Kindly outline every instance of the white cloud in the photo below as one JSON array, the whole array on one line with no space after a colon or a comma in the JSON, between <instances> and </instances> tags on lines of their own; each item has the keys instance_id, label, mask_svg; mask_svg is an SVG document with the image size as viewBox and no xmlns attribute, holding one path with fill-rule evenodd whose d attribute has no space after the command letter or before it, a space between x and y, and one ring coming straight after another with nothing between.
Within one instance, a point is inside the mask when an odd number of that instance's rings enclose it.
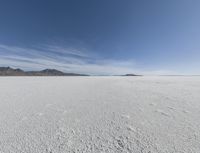
<instances>
[{"instance_id":1,"label":"white cloud","mask_svg":"<svg viewBox=\"0 0 200 153\"><path fill-rule=\"evenodd\" d=\"M38 70L48 68L53 68L61 70L67 72L81 73L94 74L101 74L105 75L118 74L131 73L135 72L133 68L133 63L132 61L128 61L108 60L110 59L102 60L96 59L90 56L89 54L77 49L70 49L57 46L47 45L46 48L36 49L29 48L25 48L13 46L0 45L0 65L3 66L10 66L20 68L22 68L26 70Z\"/></svg>"},{"instance_id":2,"label":"white cloud","mask_svg":"<svg viewBox=\"0 0 200 153\"><path fill-rule=\"evenodd\" d=\"M50 51L57 53L66 54L78 56L83 57L88 57L88 55L84 52L74 48L67 48L59 46L50 45L46 45L42 48L45 50Z\"/></svg>"},{"instance_id":3,"label":"white cloud","mask_svg":"<svg viewBox=\"0 0 200 153\"><path fill-rule=\"evenodd\" d=\"M80 50L60 47L58 46L46 45L46 48L44 47L38 49L18 47L14 46L9 46L0 44L0 66L9 66L17 68L21 68L25 70L39 70L49 68L53 69L57 69L65 72L80 73L95 75L117 75L131 73L151 75L152 74L171 74L171 72L169 71L157 70L159 71L144 71L136 69L136 63L132 60L128 60L98 59L91 56L88 52Z\"/></svg>"}]
</instances>

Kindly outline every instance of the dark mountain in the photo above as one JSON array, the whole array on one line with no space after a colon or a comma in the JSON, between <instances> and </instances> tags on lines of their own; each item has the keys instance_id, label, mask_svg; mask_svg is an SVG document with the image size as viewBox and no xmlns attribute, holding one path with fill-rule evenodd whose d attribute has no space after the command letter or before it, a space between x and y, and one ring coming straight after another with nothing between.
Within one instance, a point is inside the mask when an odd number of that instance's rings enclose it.
<instances>
[{"instance_id":1,"label":"dark mountain","mask_svg":"<svg viewBox=\"0 0 200 153\"><path fill-rule=\"evenodd\" d=\"M89 76L84 74L69 73L65 73L61 71L59 71L55 69L47 69L40 71L24 71L20 69L15 69L8 67L0 67L0 76Z\"/></svg>"},{"instance_id":2,"label":"dark mountain","mask_svg":"<svg viewBox=\"0 0 200 153\"><path fill-rule=\"evenodd\" d=\"M0 76L24 76L26 74L23 70L19 69L15 69L8 67L0 67Z\"/></svg>"},{"instance_id":3,"label":"dark mountain","mask_svg":"<svg viewBox=\"0 0 200 153\"><path fill-rule=\"evenodd\" d=\"M141 76L143 75L131 74L126 74L123 76Z\"/></svg>"}]
</instances>

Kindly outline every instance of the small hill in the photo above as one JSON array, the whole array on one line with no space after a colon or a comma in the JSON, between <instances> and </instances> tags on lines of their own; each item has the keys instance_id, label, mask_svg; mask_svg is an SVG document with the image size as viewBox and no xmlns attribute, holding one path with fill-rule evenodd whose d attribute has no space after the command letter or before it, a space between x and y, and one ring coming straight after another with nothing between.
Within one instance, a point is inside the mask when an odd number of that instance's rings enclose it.
<instances>
[{"instance_id":1,"label":"small hill","mask_svg":"<svg viewBox=\"0 0 200 153\"><path fill-rule=\"evenodd\" d=\"M131 74L126 74L123 76L141 76L143 75Z\"/></svg>"}]
</instances>

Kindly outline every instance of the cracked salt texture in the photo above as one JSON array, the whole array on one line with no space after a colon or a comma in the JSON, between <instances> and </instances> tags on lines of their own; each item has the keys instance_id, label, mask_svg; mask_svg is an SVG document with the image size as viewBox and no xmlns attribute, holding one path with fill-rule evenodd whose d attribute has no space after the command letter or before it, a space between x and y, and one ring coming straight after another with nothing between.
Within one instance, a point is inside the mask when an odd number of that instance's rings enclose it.
<instances>
[{"instance_id":1,"label":"cracked salt texture","mask_svg":"<svg viewBox=\"0 0 200 153\"><path fill-rule=\"evenodd\" d=\"M147 153L167 153L171 152L182 153L195 153L200 152L200 117L199 119L200 99L200 77L0 77L0 152L5 153L20 153L25 152L34 153L38 152L55 153L67 153L128 153L138 152Z\"/></svg>"}]
</instances>

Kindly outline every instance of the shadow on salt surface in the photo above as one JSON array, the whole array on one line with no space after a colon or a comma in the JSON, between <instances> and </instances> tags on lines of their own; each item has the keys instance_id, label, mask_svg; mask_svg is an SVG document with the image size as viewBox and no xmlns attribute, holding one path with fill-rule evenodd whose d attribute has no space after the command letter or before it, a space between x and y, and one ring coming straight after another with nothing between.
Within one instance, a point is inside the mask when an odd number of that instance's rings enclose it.
<instances>
[{"instance_id":1,"label":"shadow on salt surface","mask_svg":"<svg viewBox=\"0 0 200 153\"><path fill-rule=\"evenodd\" d=\"M168 113L160 109L158 109L154 111L164 116L170 117L171 115Z\"/></svg>"}]
</instances>

